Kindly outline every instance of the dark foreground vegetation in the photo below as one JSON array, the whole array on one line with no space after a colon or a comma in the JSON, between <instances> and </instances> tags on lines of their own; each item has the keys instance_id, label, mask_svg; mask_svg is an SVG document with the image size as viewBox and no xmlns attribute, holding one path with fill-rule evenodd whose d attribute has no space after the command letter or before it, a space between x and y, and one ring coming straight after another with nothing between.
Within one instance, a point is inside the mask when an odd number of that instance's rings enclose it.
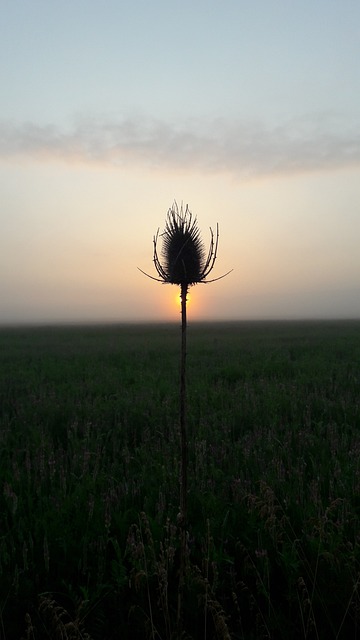
<instances>
[{"instance_id":1,"label":"dark foreground vegetation","mask_svg":"<svg viewBox=\"0 0 360 640\"><path fill-rule=\"evenodd\" d=\"M179 567L179 470L180 454L178 425L179 327L167 325L1 329L0 338L0 640L104 640L148 638L166 640L174 639ZM360 636L360 322L311 323L249 323L206 325L190 324L188 335L189 523L183 629L183 639L354 639Z\"/></svg>"}]
</instances>

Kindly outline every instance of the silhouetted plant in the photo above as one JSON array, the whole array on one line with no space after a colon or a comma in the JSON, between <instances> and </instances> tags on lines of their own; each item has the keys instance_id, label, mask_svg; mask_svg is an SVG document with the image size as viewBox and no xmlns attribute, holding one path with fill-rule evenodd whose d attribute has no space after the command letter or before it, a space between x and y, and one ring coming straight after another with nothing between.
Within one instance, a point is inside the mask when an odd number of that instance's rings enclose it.
<instances>
[{"instance_id":1,"label":"silhouetted plant","mask_svg":"<svg viewBox=\"0 0 360 640\"><path fill-rule=\"evenodd\" d=\"M216 261L219 237L218 223L215 237L213 231L210 227L210 245L207 257L196 218L192 214L186 204L185 210L175 202L168 212L164 231L160 235L163 239L162 250L162 262L159 257L157 247L159 235L159 228L153 240L154 249L153 260L159 278L152 276L141 270L146 275L152 279L165 284L174 284L180 286L182 330L180 378L180 417L181 451L180 502L179 524L181 532L181 549L178 606L178 632L180 632L182 605L182 597L184 582L186 555L187 501L187 475L188 451L186 421L186 339L187 317L187 296L189 287L199 283L207 283L216 281L226 276L230 271L215 279L207 280L214 267Z\"/></svg>"}]
</instances>

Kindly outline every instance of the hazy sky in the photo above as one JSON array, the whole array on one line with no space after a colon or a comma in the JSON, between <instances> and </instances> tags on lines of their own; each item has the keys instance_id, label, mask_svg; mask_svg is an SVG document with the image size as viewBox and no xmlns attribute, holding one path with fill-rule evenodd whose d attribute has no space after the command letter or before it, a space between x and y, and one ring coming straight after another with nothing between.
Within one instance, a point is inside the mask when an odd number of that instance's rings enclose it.
<instances>
[{"instance_id":1,"label":"hazy sky","mask_svg":"<svg viewBox=\"0 0 360 640\"><path fill-rule=\"evenodd\" d=\"M234 269L223 281L191 288L189 319L219 319L360 317L360 3L356 0L152 0L61 0L0 0L1 15L0 64L1 99L0 106L0 322L84 320L177 320L179 311L177 287L160 285L139 273L137 266L153 274L152 239L158 227L163 228L167 211L174 201L188 203L201 228L208 247L210 227L220 226L219 254L213 277Z\"/></svg>"}]
</instances>

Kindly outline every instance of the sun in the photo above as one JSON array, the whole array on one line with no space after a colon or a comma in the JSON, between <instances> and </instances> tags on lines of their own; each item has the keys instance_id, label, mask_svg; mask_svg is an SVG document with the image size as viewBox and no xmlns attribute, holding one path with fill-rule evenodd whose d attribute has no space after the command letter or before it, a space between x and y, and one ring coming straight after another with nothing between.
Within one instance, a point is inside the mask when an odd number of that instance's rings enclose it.
<instances>
[{"instance_id":1,"label":"sun","mask_svg":"<svg viewBox=\"0 0 360 640\"><path fill-rule=\"evenodd\" d=\"M177 293L175 299L176 305L180 310L181 308L181 297L180 293ZM187 306L191 305L191 295L188 291L187 296Z\"/></svg>"}]
</instances>

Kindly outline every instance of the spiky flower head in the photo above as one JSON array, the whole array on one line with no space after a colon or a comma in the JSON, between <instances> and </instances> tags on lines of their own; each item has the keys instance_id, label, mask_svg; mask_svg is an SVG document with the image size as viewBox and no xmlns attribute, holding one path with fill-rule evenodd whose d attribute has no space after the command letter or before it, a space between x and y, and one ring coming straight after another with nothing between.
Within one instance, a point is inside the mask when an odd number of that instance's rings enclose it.
<instances>
[{"instance_id":1,"label":"spiky flower head","mask_svg":"<svg viewBox=\"0 0 360 640\"><path fill-rule=\"evenodd\" d=\"M162 256L163 260L162 265L157 258L156 243L154 249L155 266L160 276L163 280L172 284L182 284L191 285L202 281L206 275L206 270L205 251L196 218L193 217L187 205L184 212L182 205L179 211L175 202L173 206L168 212L164 231L161 235L163 240L162 251Z\"/></svg>"},{"instance_id":2,"label":"spiky flower head","mask_svg":"<svg viewBox=\"0 0 360 640\"><path fill-rule=\"evenodd\" d=\"M216 261L219 233L217 224L216 237L214 241L214 233L210 227L210 245L207 257L196 218L192 215L187 204L184 211L182 204L180 209L175 201L173 205L168 211L164 231L160 235L163 240L161 255L162 262L159 258L157 247L159 235L159 229L153 239L154 249L153 261L159 278L149 277L158 281L187 287L199 283L213 282L206 279L212 270Z\"/></svg>"}]
</instances>

